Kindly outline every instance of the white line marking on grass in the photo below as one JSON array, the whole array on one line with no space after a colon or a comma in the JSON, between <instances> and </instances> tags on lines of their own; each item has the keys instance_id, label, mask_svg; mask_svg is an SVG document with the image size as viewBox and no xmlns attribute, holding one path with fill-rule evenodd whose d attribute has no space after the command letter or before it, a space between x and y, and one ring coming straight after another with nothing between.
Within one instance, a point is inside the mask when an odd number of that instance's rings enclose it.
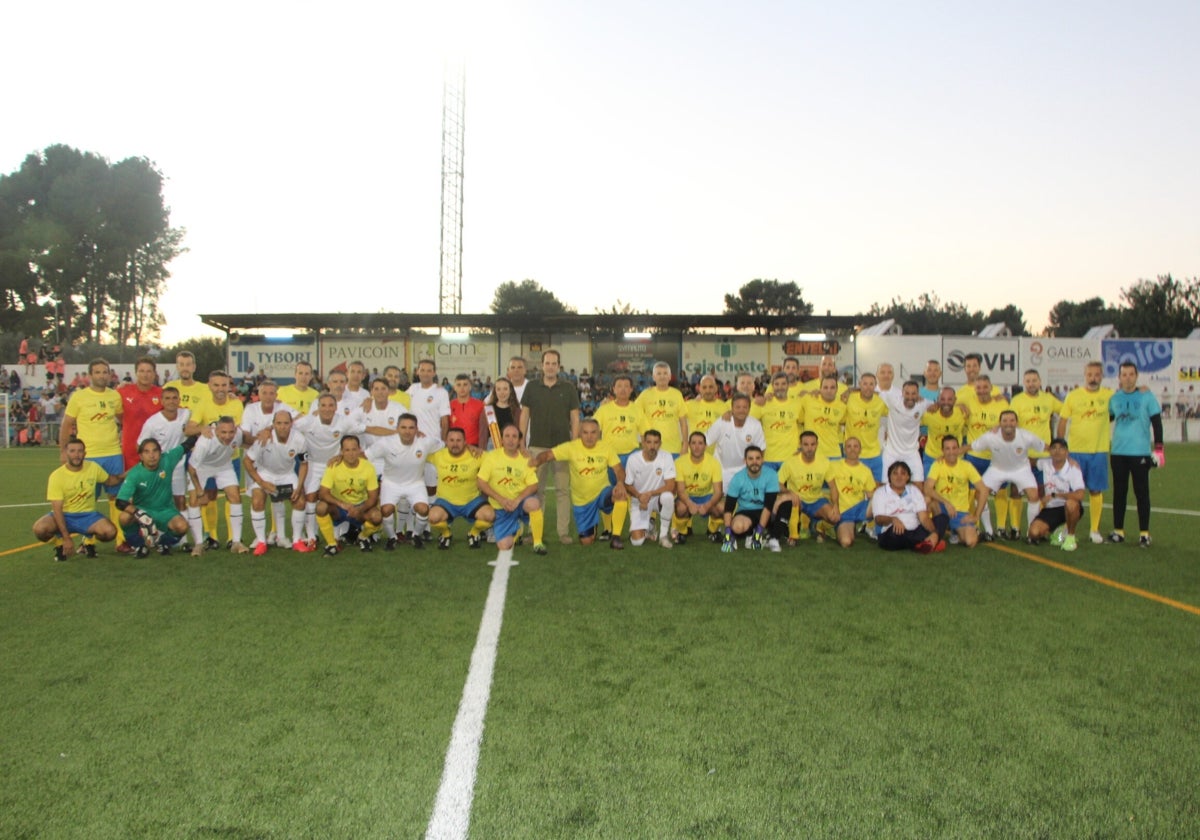
<instances>
[{"instance_id":1,"label":"white line marking on grass","mask_svg":"<svg viewBox=\"0 0 1200 840\"><path fill-rule=\"evenodd\" d=\"M442 777L425 837L434 839L451 838L458 840L467 837L478 761L502 621L509 571L516 562L512 560L511 550L491 563L495 568L457 715L453 726Z\"/></svg>"},{"instance_id":2,"label":"white line marking on grass","mask_svg":"<svg viewBox=\"0 0 1200 840\"><path fill-rule=\"evenodd\" d=\"M48 506L49 502L38 502L36 503L15 504L5 505L0 505L0 510L33 507L44 507Z\"/></svg>"},{"instance_id":3,"label":"white line marking on grass","mask_svg":"<svg viewBox=\"0 0 1200 840\"><path fill-rule=\"evenodd\" d=\"M1200 511L1177 509L1161 508L1152 506L1151 510L1152 514L1172 514L1190 516L1200 516ZM1110 509L1113 507L1111 503L1105 503L1103 507Z\"/></svg>"}]
</instances>

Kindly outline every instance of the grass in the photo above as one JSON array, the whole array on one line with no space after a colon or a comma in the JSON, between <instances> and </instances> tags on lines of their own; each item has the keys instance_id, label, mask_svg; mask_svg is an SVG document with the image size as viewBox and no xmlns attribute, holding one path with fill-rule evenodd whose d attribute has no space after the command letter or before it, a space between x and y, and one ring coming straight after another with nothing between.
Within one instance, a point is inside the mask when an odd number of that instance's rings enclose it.
<instances>
[{"instance_id":1,"label":"grass","mask_svg":"<svg viewBox=\"0 0 1200 840\"><path fill-rule=\"evenodd\" d=\"M1200 766L1200 617L988 547L927 557L810 545L779 555L741 551L730 557L696 540L672 550L557 547L544 559L519 549L510 584L472 817L476 837L1172 837L1198 834ZM104 548L98 560L54 564L44 547L0 557L0 837L388 837L421 835L428 820L491 573L491 552L349 553L333 560L273 552L260 561L216 552L203 559L127 560ZM1084 545L1072 556L1047 547L1018 549L1200 607L1200 580L1191 546L1197 518L1157 513L1154 548ZM0 506L38 499L54 453L1 452ZM1200 448L1173 447L1168 469L1154 475L1154 498L1162 507L1195 508L1193 484ZM0 551L25 545L37 508L0 509Z\"/></svg>"}]
</instances>

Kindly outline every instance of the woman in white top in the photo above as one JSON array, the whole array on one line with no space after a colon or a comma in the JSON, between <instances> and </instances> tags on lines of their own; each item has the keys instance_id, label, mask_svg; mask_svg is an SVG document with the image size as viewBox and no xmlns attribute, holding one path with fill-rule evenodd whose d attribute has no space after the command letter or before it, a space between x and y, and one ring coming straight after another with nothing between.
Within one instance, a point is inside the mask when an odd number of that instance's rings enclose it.
<instances>
[{"instance_id":1,"label":"woman in white top","mask_svg":"<svg viewBox=\"0 0 1200 840\"><path fill-rule=\"evenodd\" d=\"M911 549L924 554L944 551L947 545L942 537L949 523L948 517L943 513L931 518L926 506L924 495L920 489L911 485L911 471L906 462L900 460L891 464L887 472L888 482L875 490L871 501L876 523L881 529L878 538L878 545L885 550Z\"/></svg>"}]
</instances>

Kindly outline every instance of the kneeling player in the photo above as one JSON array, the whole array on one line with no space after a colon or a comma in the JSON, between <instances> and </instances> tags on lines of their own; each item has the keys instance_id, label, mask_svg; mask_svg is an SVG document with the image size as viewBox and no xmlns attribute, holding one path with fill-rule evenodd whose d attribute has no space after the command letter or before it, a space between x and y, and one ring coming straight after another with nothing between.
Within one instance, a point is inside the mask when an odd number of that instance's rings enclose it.
<instances>
[{"instance_id":1,"label":"kneeling player","mask_svg":"<svg viewBox=\"0 0 1200 840\"><path fill-rule=\"evenodd\" d=\"M357 434L341 437L339 453L341 460L327 468L321 480L316 511L319 530L326 543L324 555L335 556L341 551L334 530L335 524L346 521L351 525L346 540L358 539L360 551L371 551L370 536L380 529L383 517L379 505L379 483L374 467L364 457Z\"/></svg>"},{"instance_id":2,"label":"kneeling player","mask_svg":"<svg viewBox=\"0 0 1200 840\"><path fill-rule=\"evenodd\" d=\"M276 546L283 548L289 547L302 554L312 550L302 537L306 523L306 506L304 486L309 466L307 459L307 442L303 434L293 429L293 421L291 411L285 409L274 412L272 427L265 439L257 439L245 454L243 464L251 484L251 518L255 539L252 549L255 556L265 555L268 550L268 539L266 531L266 502L270 498L274 525ZM285 503L291 503L293 542L287 540L284 521Z\"/></svg>"},{"instance_id":3,"label":"kneeling player","mask_svg":"<svg viewBox=\"0 0 1200 840\"><path fill-rule=\"evenodd\" d=\"M222 416L215 425L212 436L201 436L192 450L187 469L193 484L188 511L188 519L195 545L192 550L192 556L201 556L206 548L201 517L201 507L216 501L218 489L222 491L227 499L230 525L230 551L239 554L249 553L249 548L242 543L243 510L238 479L233 463L234 455L240 439L240 431L232 417Z\"/></svg>"},{"instance_id":4,"label":"kneeling player","mask_svg":"<svg viewBox=\"0 0 1200 840\"><path fill-rule=\"evenodd\" d=\"M495 517L493 529L499 554L498 560L511 560L516 537L522 524L528 524L534 544L533 552L540 555L548 554L543 542L544 514L536 496L538 486L536 469L529 466L528 457L521 452L521 433L516 425L509 424L501 430L501 448L487 452L483 457L476 480L480 491L488 498Z\"/></svg>"},{"instance_id":5,"label":"kneeling player","mask_svg":"<svg viewBox=\"0 0 1200 840\"><path fill-rule=\"evenodd\" d=\"M659 544L664 548L672 548L673 544L669 535L671 516L674 510L675 462L670 454L660 451L661 435L657 430L649 429L643 432L641 449L631 454L627 460L625 483L630 502L630 542L635 546L640 546L645 542L651 523L651 513L657 512L659 516Z\"/></svg>"},{"instance_id":6,"label":"kneeling player","mask_svg":"<svg viewBox=\"0 0 1200 840\"><path fill-rule=\"evenodd\" d=\"M430 506L428 518L430 527L438 536L438 549L447 551L451 545L450 523L459 517L473 523L466 537L469 549L477 549L482 545L483 535L495 520L494 510L479 490L477 479L481 463L481 456L467 448L464 429L453 427L446 432L445 447L434 452L427 457L427 462L436 468L438 477L438 489L436 497Z\"/></svg>"},{"instance_id":7,"label":"kneeling player","mask_svg":"<svg viewBox=\"0 0 1200 840\"><path fill-rule=\"evenodd\" d=\"M382 468L379 499L387 540L384 550L393 551L399 542L394 527L394 514L398 511L412 510L415 521L411 536L413 549L423 550L430 509L426 479L429 454L443 447L442 440L431 437L418 437L418 418L410 413L401 413L396 424L397 434L380 437L366 450L367 459ZM369 545L361 548L370 551Z\"/></svg>"},{"instance_id":8,"label":"kneeling player","mask_svg":"<svg viewBox=\"0 0 1200 840\"><path fill-rule=\"evenodd\" d=\"M610 549L623 549L623 543L619 536L625 520L628 495L625 486L625 473L619 457L609 442L600 439L600 425L594 418L581 420L578 439L560 444L530 460L530 465L536 468L553 460L567 461L569 465L571 497L576 527L582 544L589 545L595 541L602 513L610 514L613 534L610 540ZM610 471L616 476L616 485L609 484Z\"/></svg>"},{"instance_id":9,"label":"kneeling player","mask_svg":"<svg viewBox=\"0 0 1200 840\"><path fill-rule=\"evenodd\" d=\"M196 437L189 437L182 444L164 453L156 439L149 438L142 441L137 450L139 462L130 468L118 493L116 503L120 511L120 522L128 544L134 548L137 557L146 557L150 545L157 544L160 554L169 555L172 547L188 534L188 521L177 510L173 488L173 476L177 465L183 461L196 442Z\"/></svg>"},{"instance_id":10,"label":"kneeling player","mask_svg":"<svg viewBox=\"0 0 1200 840\"><path fill-rule=\"evenodd\" d=\"M856 527L866 522L870 498L876 486L875 476L871 468L860 459L862 444L856 436L850 436L843 442L844 458L831 464L826 476L831 503L839 515L836 530L838 542L843 547L849 547L854 543Z\"/></svg>"},{"instance_id":11,"label":"kneeling player","mask_svg":"<svg viewBox=\"0 0 1200 840\"><path fill-rule=\"evenodd\" d=\"M1059 527L1066 525L1066 534L1060 546L1065 551L1074 551L1077 547L1075 531L1082 514L1082 504L1085 491L1085 483L1081 469L1069 461L1067 442L1061 438L1054 438L1049 447L1049 458L1040 459L1037 464L1044 478L1044 492L1043 507L1031 523L1029 529L1029 543L1035 543L1046 538Z\"/></svg>"},{"instance_id":12,"label":"kneeling player","mask_svg":"<svg viewBox=\"0 0 1200 840\"><path fill-rule=\"evenodd\" d=\"M95 540L110 542L117 536L116 528L109 519L95 511L97 486L114 487L121 484L121 478L109 475L97 462L87 460L85 444L77 438L68 440L64 448L66 462L50 474L47 489L47 498L51 506L51 512L39 518L33 525L33 533L40 542L55 541L55 560L62 561L76 551L71 534L82 534L85 539L79 550L89 557L96 557Z\"/></svg>"},{"instance_id":13,"label":"kneeling player","mask_svg":"<svg viewBox=\"0 0 1200 840\"><path fill-rule=\"evenodd\" d=\"M708 539L713 542L720 542L724 508L723 495L722 468L714 456L707 452L707 442L704 432L692 432L688 440L688 451L676 459L677 495L671 537L674 542L683 544L691 530L694 516L706 516Z\"/></svg>"},{"instance_id":14,"label":"kneeling player","mask_svg":"<svg viewBox=\"0 0 1200 840\"><path fill-rule=\"evenodd\" d=\"M955 435L945 435L940 442L942 457L934 462L929 469L925 486L926 499L929 510L944 513L948 518L948 528L964 547L972 548L979 542L979 521L987 505L989 491L975 466L970 462L960 457L961 444Z\"/></svg>"},{"instance_id":15,"label":"kneeling player","mask_svg":"<svg viewBox=\"0 0 1200 840\"><path fill-rule=\"evenodd\" d=\"M770 534L769 545L772 552L780 552L779 535L786 534L787 520L773 519L772 514L779 492L778 474L771 468L764 466L764 451L754 444L746 447L744 457L744 468L734 474L726 490L724 504L724 535L721 552L735 551L737 537L747 534L748 548L762 549L765 536Z\"/></svg>"},{"instance_id":16,"label":"kneeling player","mask_svg":"<svg viewBox=\"0 0 1200 840\"><path fill-rule=\"evenodd\" d=\"M825 477L830 467L830 460L817 454L819 439L817 433L807 430L800 435L800 449L798 453L785 460L779 474L781 493L776 505L776 516L789 524L789 544L793 544L798 535L799 515L804 514L809 518L811 531L816 534L818 541L823 539L818 528L820 521L836 527L840 524L840 514L836 505L824 495Z\"/></svg>"}]
</instances>

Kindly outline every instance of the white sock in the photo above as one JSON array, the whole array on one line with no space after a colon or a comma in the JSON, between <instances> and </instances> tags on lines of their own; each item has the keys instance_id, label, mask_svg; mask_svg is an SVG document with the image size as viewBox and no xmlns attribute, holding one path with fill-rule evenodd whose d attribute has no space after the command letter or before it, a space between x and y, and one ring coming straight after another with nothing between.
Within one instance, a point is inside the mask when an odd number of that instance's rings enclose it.
<instances>
[{"instance_id":1,"label":"white sock","mask_svg":"<svg viewBox=\"0 0 1200 840\"><path fill-rule=\"evenodd\" d=\"M302 540L306 524L306 510L302 507L293 509L291 517L293 537L293 542Z\"/></svg>"},{"instance_id":2,"label":"white sock","mask_svg":"<svg viewBox=\"0 0 1200 840\"><path fill-rule=\"evenodd\" d=\"M659 495L661 509L659 519L659 538L661 539L668 536L672 517L666 512L674 510L675 499L674 494L668 492Z\"/></svg>"},{"instance_id":3,"label":"white sock","mask_svg":"<svg viewBox=\"0 0 1200 840\"><path fill-rule=\"evenodd\" d=\"M231 527L230 539L235 543L241 542L243 528L244 516L241 505L230 505L229 508Z\"/></svg>"},{"instance_id":4,"label":"white sock","mask_svg":"<svg viewBox=\"0 0 1200 840\"><path fill-rule=\"evenodd\" d=\"M266 518L265 511L258 511L252 510L251 514L252 528L257 542L266 542Z\"/></svg>"},{"instance_id":5,"label":"white sock","mask_svg":"<svg viewBox=\"0 0 1200 840\"><path fill-rule=\"evenodd\" d=\"M318 537L318 530L316 520L316 501L307 501L304 509L305 521L305 529L308 539L316 540ZM301 538L298 531L297 540Z\"/></svg>"},{"instance_id":6,"label":"white sock","mask_svg":"<svg viewBox=\"0 0 1200 840\"><path fill-rule=\"evenodd\" d=\"M285 515L285 503L281 502L272 502L272 509L275 532L278 539L286 540Z\"/></svg>"},{"instance_id":7,"label":"white sock","mask_svg":"<svg viewBox=\"0 0 1200 840\"><path fill-rule=\"evenodd\" d=\"M202 545L204 542L203 527L200 509L199 507L187 507L187 518L190 530L194 541L196 545Z\"/></svg>"}]
</instances>

